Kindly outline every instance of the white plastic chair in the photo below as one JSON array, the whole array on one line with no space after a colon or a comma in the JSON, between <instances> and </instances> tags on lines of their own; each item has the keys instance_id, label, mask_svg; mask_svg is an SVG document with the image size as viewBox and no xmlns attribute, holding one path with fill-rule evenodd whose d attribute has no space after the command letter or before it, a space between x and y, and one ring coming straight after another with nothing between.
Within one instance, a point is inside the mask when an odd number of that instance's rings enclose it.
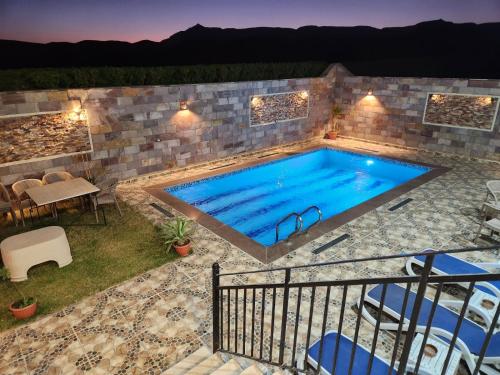
<instances>
[{"instance_id":1,"label":"white plastic chair","mask_svg":"<svg viewBox=\"0 0 500 375\"><path fill-rule=\"evenodd\" d=\"M124 216L123 215L116 196L116 188L118 184L118 179L112 178L113 179L106 180L101 183L96 184L101 190L95 195L93 200L94 204L94 210L97 224L99 223L98 212L98 205L114 204L119 212L120 216Z\"/></svg>"},{"instance_id":2,"label":"white plastic chair","mask_svg":"<svg viewBox=\"0 0 500 375\"><path fill-rule=\"evenodd\" d=\"M497 206L500 204L500 180L491 180L486 182L487 192L487 197L486 195L485 203L487 203L490 198L490 196L492 197L494 201L494 205Z\"/></svg>"},{"instance_id":3,"label":"white plastic chair","mask_svg":"<svg viewBox=\"0 0 500 375\"><path fill-rule=\"evenodd\" d=\"M25 191L30 188L42 186L43 184L41 180L37 179L25 179L16 182L12 185L12 189L16 197L17 201L17 205L19 209L23 226L25 226L24 213L24 208L29 208L31 216L33 206L30 198Z\"/></svg>"},{"instance_id":4,"label":"white plastic chair","mask_svg":"<svg viewBox=\"0 0 500 375\"><path fill-rule=\"evenodd\" d=\"M57 172L51 172L44 175L42 179L43 184L47 185L53 183L62 181L66 181L74 179L74 177L71 173L64 171L59 171Z\"/></svg>"},{"instance_id":5,"label":"white plastic chair","mask_svg":"<svg viewBox=\"0 0 500 375\"><path fill-rule=\"evenodd\" d=\"M482 209L484 213L483 215L483 219L478 230L474 239L474 243L478 239L481 234L483 228L489 229L492 237L494 233L500 233L500 220L498 216L500 212L500 204L484 203Z\"/></svg>"},{"instance_id":6,"label":"white plastic chair","mask_svg":"<svg viewBox=\"0 0 500 375\"><path fill-rule=\"evenodd\" d=\"M15 213L15 208L13 202L12 202L8 191L4 185L0 183L0 213L10 213L16 226L18 225L16 211Z\"/></svg>"}]
</instances>

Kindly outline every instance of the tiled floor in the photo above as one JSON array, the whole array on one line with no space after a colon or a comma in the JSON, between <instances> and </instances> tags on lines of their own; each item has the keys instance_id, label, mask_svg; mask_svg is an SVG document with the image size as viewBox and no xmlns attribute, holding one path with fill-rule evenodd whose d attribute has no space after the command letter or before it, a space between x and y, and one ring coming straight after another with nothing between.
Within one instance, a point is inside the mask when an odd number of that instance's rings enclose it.
<instances>
[{"instance_id":1,"label":"tiled floor","mask_svg":"<svg viewBox=\"0 0 500 375\"><path fill-rule=\"evenodd\" d=\"M0 334L0 374L70 374L74 373L105 374L158 374L202 345L211 342L211 264L218 261L224 271L259 269L267 267L297 265L336 259L417 251L427 247L442 248L453 248L473 245L470 240L478 226L478 209L485 196L485 180L500 179L500 164L474 161L395 148L344 139L336 142L344 146L371 149L398 157L441 165L452 168L449 172L429 182L321 237L266 266L201 226L196 230L194 254L148 272L50 316L44 317L29 325ZM142 178L119 187L120 196L129 204L138 207L145 216L156 223L162 222L166 217L149 204L154 202L168 209L164 204L144 192L142 186L205 172L214 165L210 165L149 178ZM403 261L391 261L384 264L367 264L364 268L347 265L311 269L292 274L294 280L330 279L402 274ZM275 280L283 275L264 273L229 277L224 283L258 282ZM313 254L312 250L344 233L350 234L350 238L319 254ZM413 198L410 203L391 213L387 208L407 198ZM471 259L491 260L497 257L492 253L476 253ZM354 304L360 293L352 289L347 296L349 307ZM350 308L345 320L347 332L355 327ZM390 350L390 346L382 334L380 350L385 353ZM256 156L250 156L236 160L242 163ZM340 297L337 291L332 291L335 303ZM370 330L369 324L363 321L363 330ZM315 326L312 333L317 335L320 327ZM338 314L338 310L331 309L330 315ZM320 293L317 302L325 299ZM294 309L292 298L290 309Z\"/></svg>"}]
</instances>

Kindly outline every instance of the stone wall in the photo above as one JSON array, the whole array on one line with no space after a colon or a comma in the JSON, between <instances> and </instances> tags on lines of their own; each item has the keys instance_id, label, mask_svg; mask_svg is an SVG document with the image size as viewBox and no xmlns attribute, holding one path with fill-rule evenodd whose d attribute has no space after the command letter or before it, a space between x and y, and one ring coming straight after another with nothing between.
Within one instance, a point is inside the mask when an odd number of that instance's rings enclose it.
<instances>
[{"instance_id":1,"label":"stone wall","mask_svg":"<svg viewBox=\"0 0 500 375\"><path fill-rule=\"evenodd\" d=\"M26 92L0 92L0 116L7 115L69 110L81 102L88 118L94 150L91 156L93 167L103 173L124 179L147 173L203 162L302 140L321 135L333 104L341 106L345 113L339 121L342 135L362 139L500 161L500 122L498 118L492 132L428 125L422 123L427 92L459 93L481 95L500 95L500 80L478 80L418 78L366 77L353 76L338 63L331 67L325 76L320 78L191 85L107 88ZM250 98L254 96L296 91L308 93L309 108L308 117L261 126L250 126ZM0 181L8 185L22 178L37 177L54 170L68 170L77 175L82 173L84 166L79 156L68 156L52 159L0 167ZM187 99L188 110L181 110L179 103ZM371 88L373 95L366 95Z\"/></svg>"},{"instance_id":2,"label":"stone wall","mask_svg":"<svg viewBox=\"0 0 500 375\"><path fill-rule=\"evenodd\" d=\"M500 80L413 78L352 76L345 68L337 66L334 72L334 102L343 109L344 114L339 121L341 135L368 140L410 147L500 161L500 122L498 116L492 132L422 124L424 109L428 92L456 93L482 95L500 95ZM373 95L367 95L371 88Z\"/></svg>"},{"instance_id":3,"label":"stone wall","mask_svg":"<svg viewBox=\"0 0 500 375\"><path fill-rule=\"evenodd\" d=\"M87 114L93 143L92 164L96 169L104 169L106 174L117 176L122 179L179 166L208 161L233 155L306 139L320 134L328 118L333 83L330 77L321 78L170 86L130 87L28 92L0 92L0 116L45 111L63 111L72 107L75 101L80 101ZM307 118L256 127L249 127L249 98L254 95L306 90L309 94L310 112ZM0 167L0 181L8 185L21 178L38 177L49 171L66 169L75 174L81 174L83 169L81 158L75 156ZM180 110L180 100L188 100L188 110Z\"/></svg>"}]
</instances>

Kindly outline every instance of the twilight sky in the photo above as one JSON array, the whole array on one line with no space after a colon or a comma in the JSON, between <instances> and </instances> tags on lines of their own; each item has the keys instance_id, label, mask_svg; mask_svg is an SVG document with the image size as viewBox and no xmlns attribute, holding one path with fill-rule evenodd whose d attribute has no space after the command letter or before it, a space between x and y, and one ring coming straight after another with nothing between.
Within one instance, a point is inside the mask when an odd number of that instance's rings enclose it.
<instances>
[{"instance_id":1,"label":"twilight sky","mask_svg":"<svg viewBox=\"0 0 500 375\"><path fill-rule=\"evenodd\" d=\"M83 39L136 41L146 39L158 41L166 38L174 33L199 23L205 26L242 28L260 26L298 27L305 25L323 25L342 26L365 25L378 27L411 25L422 21L441 18L452 22L500 22L500 0L244 0L55 0L0 0L0 39L12 39L38 42L59 41L78 41Z\"/></svg>"}]
</instances>

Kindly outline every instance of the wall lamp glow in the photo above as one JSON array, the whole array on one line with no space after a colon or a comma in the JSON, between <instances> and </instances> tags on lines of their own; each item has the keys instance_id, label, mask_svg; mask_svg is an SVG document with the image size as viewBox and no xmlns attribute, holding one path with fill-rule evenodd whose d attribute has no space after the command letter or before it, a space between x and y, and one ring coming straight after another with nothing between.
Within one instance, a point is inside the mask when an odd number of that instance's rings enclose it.
<instances>
[{"instance_id":1,"label":"wall lamp glow","mask_svg":"<svg viewBox=\"0 0 500 375\"><path fill-rule=\"evenodd\" d=\"M369 87L367 95L369 96L373 96L373 90L374 89L370 88Z\"/></svg>"},{"instance_id":2,"label":"wall lamp glow","mask_svg":"<svg viewBox=\"0 0 500 375\"><path fill-rule=\"evenodd\" d=\"M73 109L69 114L69 119L72 121L83 121L87 119L86 113L85 109L84 111L81 107L80 107Z\"/></svg>"},{"instance_id":3,"label":"wall lamp glow","mask_svg":"<svg viewBox=\"0 0 500 375\"><path fill-rule=\"evenodd\" d=\"M305 100L306 99L307 99L309 95L308 91L305 90L300 93L301 98Z\"/></svg>"},{"instance_id":4,"label":"wall lamp glow","mask_svg":"<svg viewBox=\"0 0 500 375\"><path fill-rule=\"evenodd\" d=\"M180 100L179 105L179 110L183 111L188 109L188 105L187 100Z\"/></svg>"},{"instance_id":5,"label":"wall lamp glow","mask_svg":"<svg viewBox=\"0 0 500 375\"><path fill-rule=\"evenodd\" d=\"M260 100L259 98L254 96L254 97L251 98L251 102L252 106L256 106L260 104Z\"/></svg>"},{"instance_id":6,"label":"wall lamp glow","mask_svg":"<svg viewBox=\"0 0 500 375\"><path fill-rule=\"evenodd\" d=\"M81 110L79 114L79 117L80 121L84 121L88 119L87 118L86 111L85 110Z\"/></svg>"},{"instance_id":7,"label":"wall lamp glow","mask_svg":"<svg viewBox=\"0 0 500 375\"><path fill-rule=\"evenodd\" d=\"M493 103L493 98L491 97L485 97L483 100L484 105L489 105Z\"/></svg>"}]
</instances>

